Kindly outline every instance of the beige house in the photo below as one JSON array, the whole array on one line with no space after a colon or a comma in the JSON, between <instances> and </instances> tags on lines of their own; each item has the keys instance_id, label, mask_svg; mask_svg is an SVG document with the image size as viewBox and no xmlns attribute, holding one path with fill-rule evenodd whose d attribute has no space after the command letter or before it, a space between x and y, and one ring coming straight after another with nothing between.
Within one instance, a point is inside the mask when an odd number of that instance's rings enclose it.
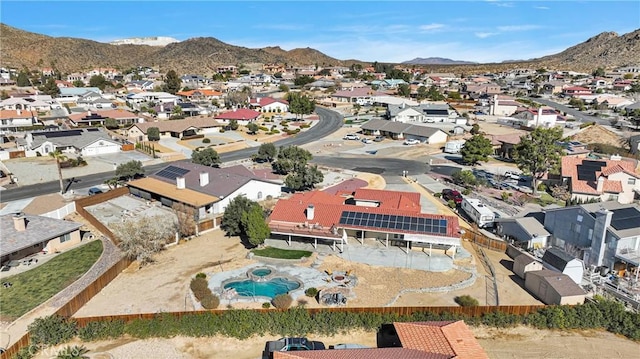
<instances>
[{"instance_id":1,"label":"beige house","mask_svg":"<svg viewBox=\"0 0 640 359\"><path fill-rule=\"evenodd\" d=\"M0 263L4 265L11 260L19 260L33 254L40 252L52 253L65 250L78 244L81 242L80 228L82 224L70 221L56 219L40 216L35 216L19 213L0 216Z\"/></svg>"},{"instance_id":2,"label":"beige house","mask_svg":"<svg viewBox=\"0 0 640 359\"><path fill-rule=\"evenodd\" d=\"M148 141L147 133L148 129L154 127L158 128L160 133L161 138L171 137L180 138L196 135L211 133L218 133L220 128L224 125L212 118L206 118L195 117L182 120L175 120L152 122L136 123L126 130L126 134L129 139L136 141Z\"/></svg>"}]
</instances>

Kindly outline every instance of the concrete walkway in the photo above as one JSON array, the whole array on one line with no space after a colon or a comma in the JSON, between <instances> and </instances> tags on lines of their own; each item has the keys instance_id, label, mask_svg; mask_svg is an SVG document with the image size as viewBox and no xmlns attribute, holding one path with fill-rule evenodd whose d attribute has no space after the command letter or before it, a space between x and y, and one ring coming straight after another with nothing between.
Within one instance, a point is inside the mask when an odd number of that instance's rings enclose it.
<instances>
[{"instance_id":1,"label":"concrete walkway","mask_svg":"<svg viewBox=\"0 0 640 359\"><path fill-rule=\"evenodd\" d=\"M161 138L159 141L160 145L161 145L170 149L178 153L184 154L183 155L187 158L191 158L192 153L193 151L189 149L188 148L178 144L177 142L179 139L171 137L169 138Z\"/></svg>"}]
</instances>

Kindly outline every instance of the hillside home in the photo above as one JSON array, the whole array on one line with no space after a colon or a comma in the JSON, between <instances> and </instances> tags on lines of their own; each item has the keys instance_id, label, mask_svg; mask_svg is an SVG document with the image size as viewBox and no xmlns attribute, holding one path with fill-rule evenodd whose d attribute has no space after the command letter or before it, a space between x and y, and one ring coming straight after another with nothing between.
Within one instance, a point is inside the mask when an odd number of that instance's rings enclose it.
<instances>
[{"instance_id":1,"label":"hillside home","mask_svg":"<svg viewBox=\"0 0 640 359\"><path fill-rule=\"evenodd\" d=\"M180 97L164 92L139 92L141 93L131 94L127 96L127 100L134 104L141 104L153 102L154 103L177 103Z\"/></svg>"},{"instance_id":2,"label":"hillside home","mask_svg":"<svg viewBox=\"0 0 640 359\"><path fill-rule=\"evenodd\" d=\"M76 126L93 126L100 125L104 126L106 119L115 119L119 125L126 125L136 123L142 120L142 117L131 112L120 109L112 109L108 110L104 110L90 111L68 115L69 120Z\"/></svg>"},{"instance_id":3,"label":"hillside home","mask_svg":"<svg viewBox=\"0 0 640 359\"><path fill-rule=\"evenodd\" d=\"M410 249L412 247L438 247L452 250L452 257L460 244L460 229L457 217L435 214L421 213L420 198L419 193L358 188L348 196L320 191L297 193L288 199L282 199L277 202L268 220L271 232L290 242L294 238L313 239L316 247L319 239L334 246L347 244L350 237L362 242L366 239L384 240L388 248L389 243Z\"/></svg>"},{"instance_id":4,"label":"hillside home","mask_svg":"<svg viewBox=\"0 0 640 359\"><path fill-rule=\"evenodd\" d=\"M13 260L19 260L36 253L41 252L52 253L69 248L80 243L81 239L80 232L81 223L64 220L60 220L41 216L27 215L20 213L16 214L8 214L0 216L0 250L0 263L4 265Z\"/></svg>"},{"instance_id":5,"label":"hillside home","mask_svg":"<svg viewBox=\"0 0 640 359\"><path fill-rule=\"evenodd\" d=\"M242 165L221 168L217 168L200 165L185 161L175 162L148 177L130 181L127 185L131 194L149 200L153 199L161 202L164 206L171 207L178 202L194 209L197 219L221 217L228 203L238 196L244 196L250 200L257 201L279 197L281 193L281 184L273 181L261 178Z\"/></svg>"},{"instance_id":6,"label":"hillside home","mask_svg":"<svg viewBox=\"0 0 640 359\"><path fill-rule=\"evenodd\" d=\"M15 110L38 111L47 111L55 107L59 107L60 105L48 95L30 95L32 96L20 97L10 97L4 100L0 101L0 109L7 110Z\"/></svg>"},{"instance_id":7,"label":"hillside home","mask_svg":"<svg viewBox=\"0 0 640 359\"><path fill-rule=\"evenodd\" d=\"M543 127L548 128L556 126L556 122L560 121L564 121L564 117L563 117L555 110L551 108L541 108L536 109L528 109L518 113L517 113L511 117L513 118L521 120L521 125L527 127Z\"/></svg>"},{"instance_id":8,"label":"hillside home","mask_svg":"<svg viewBox=\"0 0 640 359\"><path fill-rule=\"evenodd\" d=\"M191 89L198 89L209 84L210 79L208 79L202 76L194 74L188 74L181 77L182 87L185 88L185 87Z\"/></svg>"},{"instance_id":9,"label":"hillside home","mask_svg":"<svg viewBox=\"0 0 640 359\"><path fill-rule=\"evenodd\" d=\"M592 91L588 88L577 86L570 86L572 87L567 87L562 90L562 94L567 97L578 97L592 94Z\"/></svg>"},{"instance_id":10,"label":"hillside home","mask_svg":"<svg viewBox=\"0 0 640 359\"><path fill-rule=\"evenodd\" d=\"M615 202L602 202L575 206L545 210L544 226L552 234L550 245L560 248L582 260L587 267L596 267L605 266L612 269L618 263L623 263L630 272L634 272L637 280L640 263L640 206L632 204L622 204Z\"/></svg>"},{"instance_id":11,"label":"hillside home","mask_svg":"<svg viewBox=\"0 0 640 359\"><path fill-rule=\"evenodd\" d=\"M182 100L186 100L196 102L210 102L214 100L220 100L223 94L218 91L207 89L200 89L196 90L192 90L177 92L176 95L181 97Z\"/></svg>"},{"instance_id":12,"label":"hillside home","mask_svg":"<svg viewBox=\"0 0 640 359\"><path fill-rule=\"evenodd\" d=\"M125 87L127 91L141 90L142 91L150 91L154 89L155 85L156 84L152 81L146 80L135 80L137 81L132 81L125 83L124 87Z\"/></svg>"},{"instance_id":13,"label":"hillside home","mask_svg":"<svg viewBox=\"0 0 640 359\"><path fill-rule=\"evenodd\" d=\"M347 90L343 90L337 91L331 95L331 100L335 102L344 103L356 103L362 106L365 105L371 105L374 101L374 97L379 96L386 96L387 94L383 92L375 91L369 87L365 87L359 88L354 87Z\"/></svg>"},{"instance_id":14,"label":"hillside home","mask_svg":"<svg viewBox=\"0 0 640 359\"><path fill-rule=\"evenodd\" d=\"M522 108L522 104L516 101L513 97L509 96L498 95L494 95L491 103L490 104L490 114L496 116L510 116L518 111L519 108Z\"/></svg>"},{"instance_id":15,"label":"hillside home","mask_svg":"<svg viewBox=\"0 0 640 359\"><path fill-rule=\"evenodd\" d=\"M636 160L624 159L619 156L612 156L608 159L596 160L570 156L563 156L561 166L561 175L564 184L568 185L571 193L571 199L585 201L595 200L604 201L616 201L623 204L632 203L634 199L640 192L640 176L636 172Z\"/></svg>"},{"instance_id":16,"label":"hillside home","mask_svg":"<svg viewBox=\"0 0 640 359\"><path fill-rule=\"evenodd\" d=\"M65 87L63 88L59 88L60 92L58 96L60 98L73 98L75 99L89 92L96 93L101 95L103 93L99 88L95 87Z\"/></svg>"}]
</instances>

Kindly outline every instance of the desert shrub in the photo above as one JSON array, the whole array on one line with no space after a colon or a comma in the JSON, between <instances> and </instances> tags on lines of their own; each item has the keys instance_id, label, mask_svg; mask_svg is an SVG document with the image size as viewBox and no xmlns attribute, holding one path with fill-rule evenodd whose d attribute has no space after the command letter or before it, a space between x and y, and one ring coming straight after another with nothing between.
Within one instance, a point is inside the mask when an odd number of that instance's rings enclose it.
<instances>
[{"instance_id":1,"label":"desert shrub","mask_svg":"<svg viewBox=\"0 0 640 359\"><path fill-rule=\"evenodd\" d=\"M473 306L478 306L479 304L478 300L474 298L469 295L461 295L463 296L458 296L454 298L454 301L459 305L464 307Z\"/></svg>"},{"instance_id":2,"label":"desert shrub","mask_svg":"<svg viewBox=\"0 0 640 359\"><path fill-rule=\"evenodd\" d=\"M299 307L303 307L303 308L307 306L309 302L306 299L302 298L303 299L298 299L298 305Z\"/></svg>"},{"instance_id":3,"label":"desert shrub","mask_svg":"<svg viewBox=\"0 0 640 359\"><path fill-rule=\"evenodd\" d=\"M225 131L225 129L224 128L220 128L219 131L219 133L224 133Z\"/></svg>"},{"instance_id":4,"label":"desert shrub","mask_svg":"<svg viewBox=\"0 0 640 359\"><path fill-rule=\"evenodd\" d=\"M208 138L204 138L202 141L202 143L206 143L207 144L211 142L212 141Z\"/></svg>"},{"instance_id":5,"label":"desert shrub","mask_svg":"<svg viewBox=\"0 0 640 359\"><path fill-rule=\"evenodd\" d=\"M77 329L76 322L71 320L66 320L63 316L54 315L48 317L38 318L33 321L28 327L30 335L31 343L37 346L44 345L57 345L69 341L76 335Z\"/></svg>"},{"instance_id":6,"label":"desert shrub","mask_svg":"<svg viewBox=\"0 0 640 359\"><path fill-rule=\"evenodd\" d=\"M193 292L195 297L199 300L203 300L201 299L204 298L207 293L210 293L210 289L208 288L208 284L206 280L203 278L195 278L191 280L190 287Z\"/></svg>"},{"instance_id":7,"label":"desert shrub","mask_svg":"<svg viewBox=\"0 0 640 359\"><path fill-rule=\"evenodd\" d=\"M543 183L540 183L537 187L537 191L544 192L547 190L547 186Z\"/></svg>"},{"instance_id":8,"label":"desert shrub","mask_svg":"<svg viewBox=\"0 0 640 359\"><path fill-rule=\"evenodd\" d=\"M456 208L456 204L454 200L450 199L447 203L450 208Z\"/></svg>"},{"instance_id":9,"label":"desert shrub","mask_svg":"<svg viewBox=\"0 0 640 359\"><path fill-rule=\"evenodd\" d=\"M305 290L305 295L308 297L315 298L318 293L318 291L315 287L311 287Z\"/></svg>"},{"instance_id":10,"label":"desert shrub","mask_svg":"<svg viewBox=\"0 0 640 359\"><path fill-rule=\"evenodd\" d=\"M270 131L269 130L267 127L263 126L259 126L259 130L266 132Z\"/></svg>"},{"instance_id":11,"label":"desert shrub","mask_svg":"<svg viewBox=\"0 0 640 359\"><path fill-rule=\"evenodd\" d=\"M38 351L39 350L37 346L33 345L30 345L23 347L11 358L14 359L29 359L33 358Z\"/></svg>"},{"instance_id":12,"label":"desert shrub","mask_svg":"<svg viewBox=\"0 0 640 359\"><path fill-rule=\"evenodd\" d=\"M291 305L293 301L292 297L290 295L286 294L281 294L272 299L272 303L275 308L282 309L288 309Z\"/></svg>"},{"instance_id":13,"label":"desert shrub","mask_svg":"<svg viewBox=\"0 0 640 359\"><path fill-rule=\"evenodd\" d=\"M434 193L433 196L437 198L441 198L442 197L442 193L438 192L439 193Z\"/></svg>"},{"instance_id":14,"label":"desert shrub","mask_svg":"<svg viewBox=\"0 0 640 359\"><path fill-rule=\"evenodd\" d=\"M220 299L209 291L201 300L201 303L204 309L215 309L219 306L220 302Z\"/></svg>"},{"instance_id":15,"label":"desert shrub","mask_svg":"<svg viewBox=\"0 0 640 359\"><path fill-rule=\"evenodd\" d=\"M274 129L270 132L273 134L278 134L281 132L277 129Z\"/></svg>"},{"instance_id":16,"label":"desert shrub","mask_svg":"<svg viewBox=\"0 0 640 359\"><path fill-rule=\"evenodd\" d=\"M288 124L288 122L284 120L280 122L280 125L284 127L286 127Z\"/></svg>"},{"instance_id":17,"label":"desert shrub","mask_svg":"<svg viewBox=\"0 0 640 359\"><path fill-rule=\"evenodd\" d=\"M271 303L269 302L266 302L262 303L262 308L267 309L269 309L271 307Z\"/></svg>"},{"instance_id":18,"label":"desert shrub","mask_svg":"<svg viewBox=\"0 0 640 359\"><path fill-rule=\"evenodd\" d=\"M195 277L195 278L199 278L206 279L206 274L202 272L198 273L197 273Z\"/></svg>"},{"instance_id":19,"label":"desert shrub","mask_svg":"<svg viewBox=\"0 0 640 359\"><path fill-rule=\"evenodd\" d=\"M462 194L466 196L470 194L471 194L471 189L467 188L465 188L462 192Z\"/></svg>"},{"instance_id":20,"label":"desert shrub","mask_svg":"<svg viewBox=\"0 0 640 359\"><path fill-rule=\"evenodd\" d=\"M84 342L101 340L118 338L124 334L124 322L119 320L111 321L90 322L85 326L78 329L78 337Z\"/></svg>"},{"instance_id":21,"label":"desert shrub","mask_svg":"<svg viewBox=\"0 0 640 359\"><path fill-rule=\"evenodd\" d=\"M512 196L512 193L508 192L507 193L506 191L501 193L501 197L503 201L507 201L510 196Z\"/></svg>"}]
</instances>

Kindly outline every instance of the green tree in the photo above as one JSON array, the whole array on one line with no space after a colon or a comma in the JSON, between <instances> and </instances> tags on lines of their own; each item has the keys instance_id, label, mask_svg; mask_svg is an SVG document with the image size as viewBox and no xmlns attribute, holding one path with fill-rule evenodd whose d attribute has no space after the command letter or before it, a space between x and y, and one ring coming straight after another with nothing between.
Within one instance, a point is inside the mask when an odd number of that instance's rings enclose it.
<instances>
[{"instance_id":1,"label":"green tree","mask_svg":"<svg viewBox=\"0 0 640 359\"><path fill-rule=\"evenodd\" d=\"M427 95L428 98L433 101L441 101L445 100L445 96L441 93L435 85L433 85L429 87Z\"/></svg>"},{"instance_id":2,"label":"green tree","mask_svg":"<svg viewBox=\"0 0 640 359\"><path fill-rule=\"evenodd\" d=\"M32 85L27 72L23 70L24 71L20 71L17 77L16 81L16 85L20 87L27 87Z\"/></svg>"},{"instance_id":3,"label":"green tree","mask_svg":"<svg viewBox=\"0 0 640 359\"><path fill-rule=\"evenodd\" d=\"M426 86L419 86L417 90L417 99L419 100L423 100L427 98L428 96L428 90Z\"/></svg>"},{"instance_id":4,"label":"green tree","mask_svg":"<svg viewBox=\"0 0 640 359\"><path fill-rule=\"evenodd\" d=\"M409 97L410 95L410 88L409 84L404 83L399 85L397 90L397 94L402 97Z\"/></svg>"},{"instance_id":5,"label":"green tree","mask_svg":"<svg viewBox=\"0 0 640 359\"><path fill-rule=\"evenodd\" d=\"M286 147L281 147L278 152L276 161L272 163L273 170L279 174L285 175L291 172L299 172L312 158L312 154L306 150L296 146L290 146Z\"/></svg>"},{"instance_id":6,"label":"green tree","mask_svg":"<svg viewBox=\"0 0 640 359\"><path fill-rule=\"evenodd\" d=\"M289 92L290 89L289 88L286 84L280 84L279 86L279 90L282 92Z\"/></svg>"},{"instance_id":7,"label":"green tree","mask_svg":"<svg viewBox=\"0 0 640 359\"><path fill-rule=\"evenodd\" d=\"M89 86L92 87L97 87L101 90L105 90L104 89L108 83L104 76L100 74L99 75L95 75L90 78L89 82Z\"/></svg>"},{"instance_id":8,"label":"green tree","mask_svg":"<svg viewBox=\"0 0 640 359\"><path fill-rule=\"evenodd\" d=\"M175 70L169 70L166 75L164 81L163 91L171 94L175 94L180 90L182 81L178 75Z\"/></svg>"},{"instance_id":9,"label":"green tree","mask_svg":"<svg viewBox=\"0 0 640 359\"><path fill-rule=\"evenodd\" d=\"M313 77L305 75L297 77L294 81L294 84L297 86L303 86L310 83L314 82L315 80Z\"/></svg>"},{"instance_id":10,"label":"green tree","mask_svg":"<svg viewBox=\"0 0 640 359\"><path fill-rule=\"evenodd\" d=\"M118 129L119 127L117 120L116 120L112 118L107 118L105 121L105 127L108 129Z\"/></svg>"},{"instance_id":11,"label":"green tree","mask_svg":"<svg viewBox=\"0 0 640 359\"><path fill-rule=\"evenodd\" d=\"M60 89L58 87L55 82L55 78L51 77L49 78L48 78L44 85L39 87L39 90L43 92L43 93L52 96L50 97L55 97L60 93Z\"/></svg>"},{"instance_id":12,"label":"green tree","mask_svg":"<svg viewBox=\"0 0 640 359\"><path fill-rule=\"evenodd\" d=\"M145 172L143 167L141 161L132 160L128 162L117 165L115 173L117 178L128 180L140 176L144 175Z\"/></svg>"},{"instance_id":13,"label":"green tree","mask_svg":"<svg viewBox=\"0 0 640 359\"><path fill-rule=\"evenodd\" d=\"M452 180L456 183L467 186L475 186L477 183L477 179L471 170L459 170L452 173Z\"/></svg>"},{"instance_id":14,"label":"green tree","mask_svg":"<svg viewBox=\"0 0 640 359\"><path fill-rule=\"evenodd\" d=\"M449 98L453 99L454 100L461 100L462 98L459 92L455 91L453 91L448 93Z\"/></svg>"},{"instance_id":15,"label":"green tree","mask_svg":"<svg viewBox=\"0 0 640 359\"><path fill-rule=\"evenodd\" d=\"M273 143L264 143L260 145L257 154L253 156L253 160L259 162L272 162L276 158L278 151L276 147Z\"/></svg>"},{"instance_id":16,"label":"green tree","mask_svg":"<svg viewBox=\"0 0 640 359\"><path fill-rule=\"evenodd\" d=\"M571 98L568 104L571 106L575 107L581 111L582 111L585 109L585 105L583 100L578 98Z\"/></svg>"},{"instance_id":17,"label":"green tree","mask_svg":"<svg viewBox=\"0 0 640 359\"><path fill-rule=\"evenodd\" d=\"M487 162L489 158L488 158L493 152L493 148L489 139L480 134L477 135L474 135L471 139L467 140L461 150L461 153L463 161L464 162L471 165L476 165L479 161Z\"/></svg>"},{"instance_id":18,"label":"green tree","mask_svg":"<svg viewBox=\"0 0 640 359\"><path fill-rule=\"evenodd\" d=\"M160 131L158 127L149 127L147 131L147 136L149 141L159 141L160 139Z\"/></svg>"},{"instance_id":19,"label":"green tree","mask_svg":"<svg viewBox=\"0 0 640 359\"><path fill-rule=\"evenodd\" d=\"M198 151L192 151L192 162L196 164L213 167L218 167L221 162L220 156L214 149L210 148L206 148L206 149Z\"/></svg>"},{"instance_id":20,"label":"green tree","mask_svg":"<svg viewBox=\"0 0 640 359\"><path fill-rule=\"evenodd\" d=\"M534 194L537 194L538 181L543 178L546 173L558 173L563 152L563 148L557 144L562 138L562 128L556 127L546 129L538 127L533 131L528 134L521 137L521 142L514 148L514 158L518 166L524 173L532 176L532 189Z\"/></svg>"},{"instance_id":21,"label":"green tree","mask_svg":"<svg viewBox=\"0 0 640 359\"><path fill-rule=\"evenodd\" d=\"M241 235L243 232L242 219L245 213L251 210L252 206L257 203L248 199L244 196L237 196L231 200L224 210L224 214L222 220L221 229L225 231L228 236L234 236Z\"/></svg>"},{"instance_id":22,"label":"green tree","mask_svg":"<svg viewBox=\"0 0 640 359\"><path fill-rule=\"evenodd\" d=\"M248 133L252 134L256 134L259 129L259 125L254 122L251 122L246 125Z\"/></svg>"},{"instance_id":23,"label":"green tree","mask_svg":"<svg viewBox=\"0 0 640 359\"><path fill-rule=\"evenodd\" d=\"M79 80L74 80L72 83L73 86L76 87L80 87L78 88L85 87L85 83L83 81Z\"/></svg>"},{"instance_id":24,"label":"green tree","mask_svg":"<svg viewBox=\"0 0 640 359\"><path fill-rule=\"evenodd\" d=\"M237 120L231 119L233 120L230 120L227 127L231 130L235 131L236 130L239 128L239 124L238 124Z\"/></svg>"},{"instance_id":25,"label":"green tree","mask_svg":"<svg viewBox=\"0 0 640 359\"><path fill-rule=\"evenodd\" d=\"M299 169L298 171L290 173L285 179L285 185L292 190L297 191L309 190L314 188L316 184L320 183L324 180L324 176L322 172L318 169L317 165L312 167L306 166Z\"/></svg>"},{"instance_id":26,"label":"green tree","mask_svg":"<svg viewBox=\"0 0 640 359\"><path fill-rule=\"evenodd\" d=\"M54 151L49 153L50 156L55 159L57 167L59 177L60 191L61 194L64 194L64 187L62 174L61 167L61 162L63 162L67 160L67 156L62 153L58 148Z\"/></svg>"},{"instance_id":27,"label":"green tree","mask_svg":"<svg viewBox=\"0 0 640 359\"><path fill-rule=\"evenodd\" d=\"M595 77L601 77L605 76L605 69L602 67L598 67L597 69L593 71L592 75Z\"/></svg>"},{"instance_id":28,"label":"green tree","mask_svg":"<svg viewBox=\"0 0 640 359\"><path fill-rule=\"evenodd\" d=\"M301 116L302 119L305 114L311 114L315 109L315 101L311 100L308 96L295 92L289 92L287 95L287 100L289 103L289 110L290 112Z\"/></svg>"},{"instance_id":29,"label":"green tree","mask_svg":"<svg viewBox=\"0 0 640 359\"><path fill-rule=\"evenodd\" d=\"M473 124L470 132L472 135L476 135L480 134L480 126L477 124Z\"/></svg>"},{"instance_id":30,"label":"green tree","mask_svg":"<svg viewBox=\"0 0 640 359\"><path fill-rule=\"evenodd\" d=\"M171 118L181 118L183 114L182 107L177 105L173 107L172 110Z\"/></svg>"},{"instance_id":31,"label":"green tree","mask_svg":"<svg viewBox=\"0 0 640 359\"><path fill-rule=\"evenodd\" d=\"M258 204L254 202L249 210L243 213L241 221L243 232L250 244L256 246L264 243L265 239L269 237L270 233L270 230L265 220L262 208Z\"/></svg>"}]
</instances>

